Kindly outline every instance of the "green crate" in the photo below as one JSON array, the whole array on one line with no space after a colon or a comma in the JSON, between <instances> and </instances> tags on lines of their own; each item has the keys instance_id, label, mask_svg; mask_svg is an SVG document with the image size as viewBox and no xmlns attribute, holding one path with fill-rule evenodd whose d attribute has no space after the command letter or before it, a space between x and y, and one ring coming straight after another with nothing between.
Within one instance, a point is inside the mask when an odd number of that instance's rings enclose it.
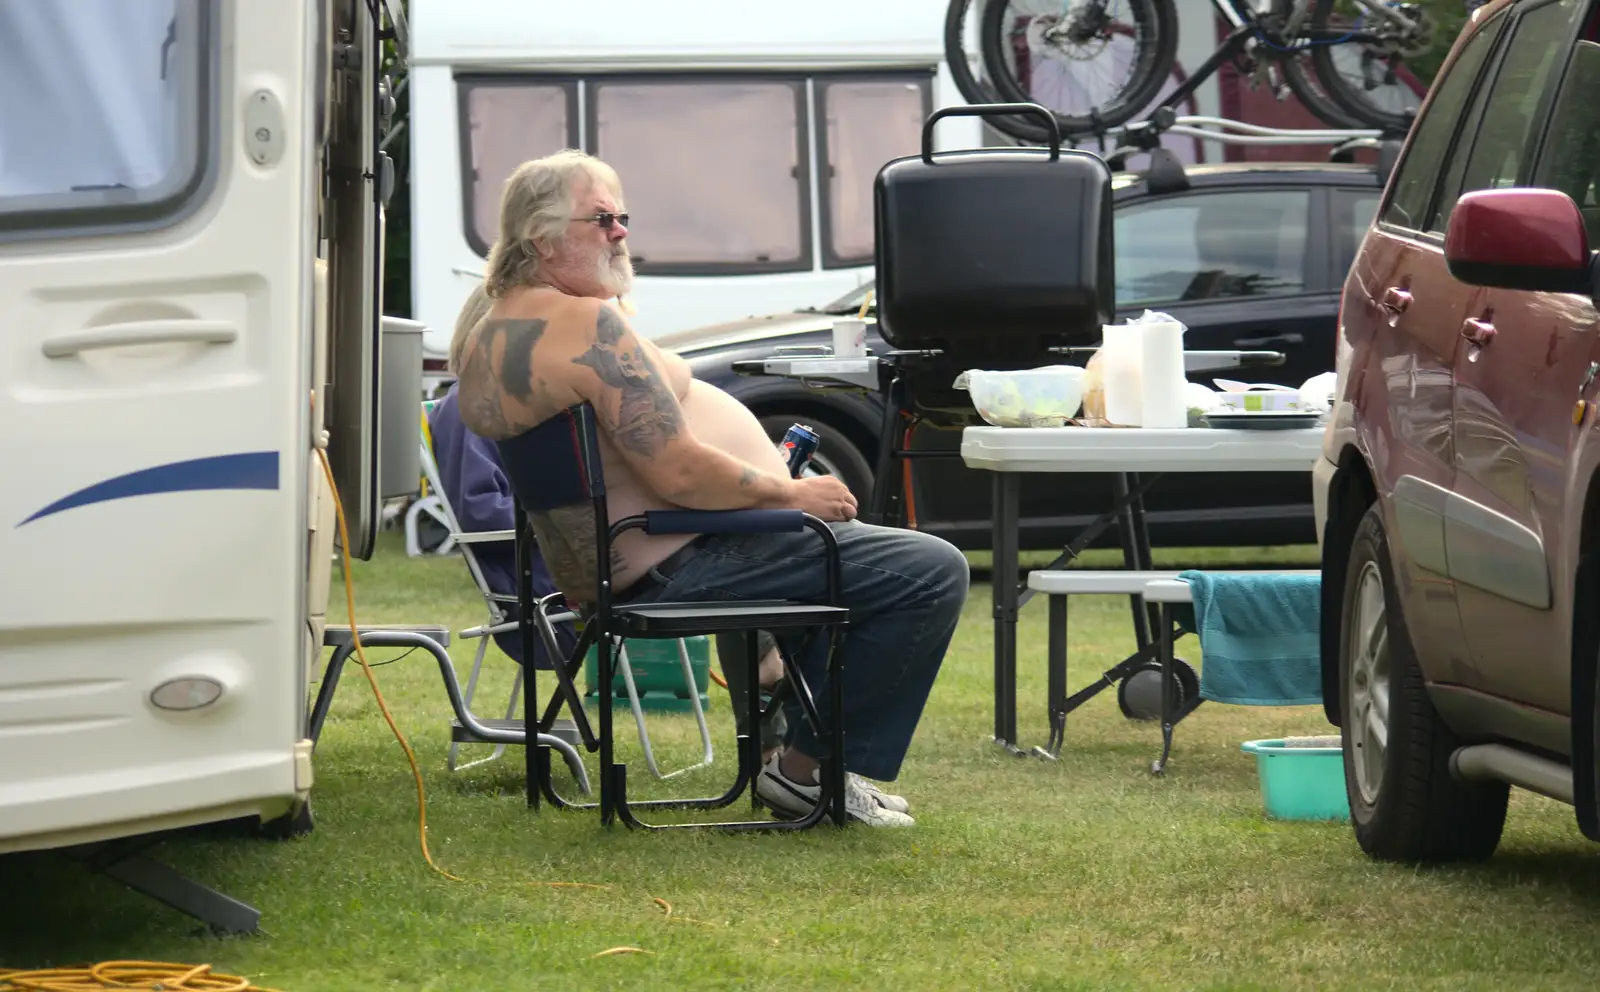
<instances>
[{"instance_id":1,"label":"green crate","mask_svg":"<svg viewBox=\"0 0 1600 992\"><path fill-rule=\"evenodd\" d=\"M626 647L642 709L692 712L691 698L684 679L677 639L627 641ZM709 637L702 635L684 639L701 708L710 710L709 681L711 646ZM597 653L592 645L586 656L584 671L587 700L599 700L599 686ZM626 684L614 655L613 708L625 708L629 706Z\"/></svg>"}]
</instances>

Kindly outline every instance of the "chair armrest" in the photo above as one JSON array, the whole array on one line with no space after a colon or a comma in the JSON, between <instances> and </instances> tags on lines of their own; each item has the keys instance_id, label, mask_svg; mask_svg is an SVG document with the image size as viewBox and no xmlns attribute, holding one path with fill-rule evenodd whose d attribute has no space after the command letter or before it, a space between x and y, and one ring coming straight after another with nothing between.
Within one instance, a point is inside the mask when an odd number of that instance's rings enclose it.
<instances>
[{"instance_id":1,"label":"chair armrest","mask_svg":"<svg viewBox=\"0 0 1600 992\"><path fill-rule=\"evenodd\" d=\"M775 509L771 510L736 510L718 511L666 510L646 511L643 515L645 533L655 535L700 533L769 533L798 532L806 528L804 511L795 509Z\"/></svg>"},{"instance_id":2,"label":"chair armrest","mask_svg":"<svg viewBox=\"0 0 1600 992\"><path fill-rule=\"evenodd\" d=\"M471 532L465 532L455 535L455 539L458 544L467 544L486 543L506 541L515 541L515 530L501 530L499 531Z\"/></svg>"}]
</instances>

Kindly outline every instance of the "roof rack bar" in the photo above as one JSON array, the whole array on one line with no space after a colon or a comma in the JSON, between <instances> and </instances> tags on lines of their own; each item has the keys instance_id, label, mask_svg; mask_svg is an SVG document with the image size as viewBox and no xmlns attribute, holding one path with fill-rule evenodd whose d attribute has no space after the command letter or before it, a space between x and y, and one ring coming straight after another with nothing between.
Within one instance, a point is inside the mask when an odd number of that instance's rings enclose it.
<instances>
[{"instance_id":1,"label":"roof rack bar","mask_svg":"<svg viewBox=\"0 0 1600 992\"><path fill-rule=\"evenodd\" d=\"M1314 144L1341 144L1353 140L1377 140L1375 136L1329 135L1316 135L1302 136L1290 134L1280 135L1227 135L1202 129L1176 126L1168 130L1168 134L1194 137L1204 139L1214 139L1226 144L1248 146L1276 146Z\"/></svg>"},{"instance_id":2,"label":"roof rack bar","mask_svg":"<svg viewBox=\"0 0 1600 992\"><path fill-rule=\"evenodd\" d=\"M1386 133L1379 129L1295 129L1275 128L1215 117L1199 116L1179 116L1175 120L1170 132L1228 142L1254 143L1251 138L1273 138L1295 143L1336 142L1360 138L1381 139ZM1205 128L1231 129L1243 133L1233 134Z\"/></svg>"}]
</instances>

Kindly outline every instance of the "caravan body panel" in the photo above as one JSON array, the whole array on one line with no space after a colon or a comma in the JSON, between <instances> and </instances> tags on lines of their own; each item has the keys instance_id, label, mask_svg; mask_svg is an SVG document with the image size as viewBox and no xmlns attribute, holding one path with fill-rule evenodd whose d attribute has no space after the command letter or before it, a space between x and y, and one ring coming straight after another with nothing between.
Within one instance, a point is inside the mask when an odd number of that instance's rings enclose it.
<instances>
[{"instance_id":1,"label":"caravan body panel","mask_svg":"<svg viewBox=\"0 0 1600 992\"><path fill-rule=\"evenodd\" d=\"M77 0L70 5L22 4L0 12L0 324L0 421L6 425L6 479L0 497L0 850L46 847L240 815L281 813L311 786L304 745L305 631L312 259L316 242L312 91L315 6L192 0ZM19 115L10 103L25 91L35 113ZM60 163L7 153L61 151ZM55 143L37 144L45 120Z\"/></svg>"}]
</instances>

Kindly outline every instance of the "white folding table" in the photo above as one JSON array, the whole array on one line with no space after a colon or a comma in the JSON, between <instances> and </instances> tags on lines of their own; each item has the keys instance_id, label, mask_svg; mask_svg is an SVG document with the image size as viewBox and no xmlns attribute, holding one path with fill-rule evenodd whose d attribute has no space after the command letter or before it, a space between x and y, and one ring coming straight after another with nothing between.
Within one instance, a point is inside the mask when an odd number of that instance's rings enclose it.
<instances>
[{"instance_id":1,"label":"white folding table","mask_svg":"<svg viewBox=\"0 0 1600 992\"><path fill-rule=\"evenodd\" d=\"M1035 592L1018 583L1020 479L1024 473L1102 473L1117 476L1117 504L1076 538L1050 568L1075 557L1113 522L1122 529L1125 564L1130 570L1152 571L1149 539L1142 504L1143 494L1159 475L1172 472L1310 472L1325 438L1323 427L1283 430L1092 428L1081 427L1039 428L968 427L964 430L960 453L967 467L994 472L992 513L995 729L995 741L1018 754L1016 718L1016 627L1018 611ZM1155 622L1139 596L1133 596L1133 609L1139 652L1152 654L1159 649L1151 635ZM1052 741L1057 739L1065 714L1064 672L1051 674ZM1164 735L1170 735L1173 714L1163 712Z\"/></svg>"}]
</instances>

